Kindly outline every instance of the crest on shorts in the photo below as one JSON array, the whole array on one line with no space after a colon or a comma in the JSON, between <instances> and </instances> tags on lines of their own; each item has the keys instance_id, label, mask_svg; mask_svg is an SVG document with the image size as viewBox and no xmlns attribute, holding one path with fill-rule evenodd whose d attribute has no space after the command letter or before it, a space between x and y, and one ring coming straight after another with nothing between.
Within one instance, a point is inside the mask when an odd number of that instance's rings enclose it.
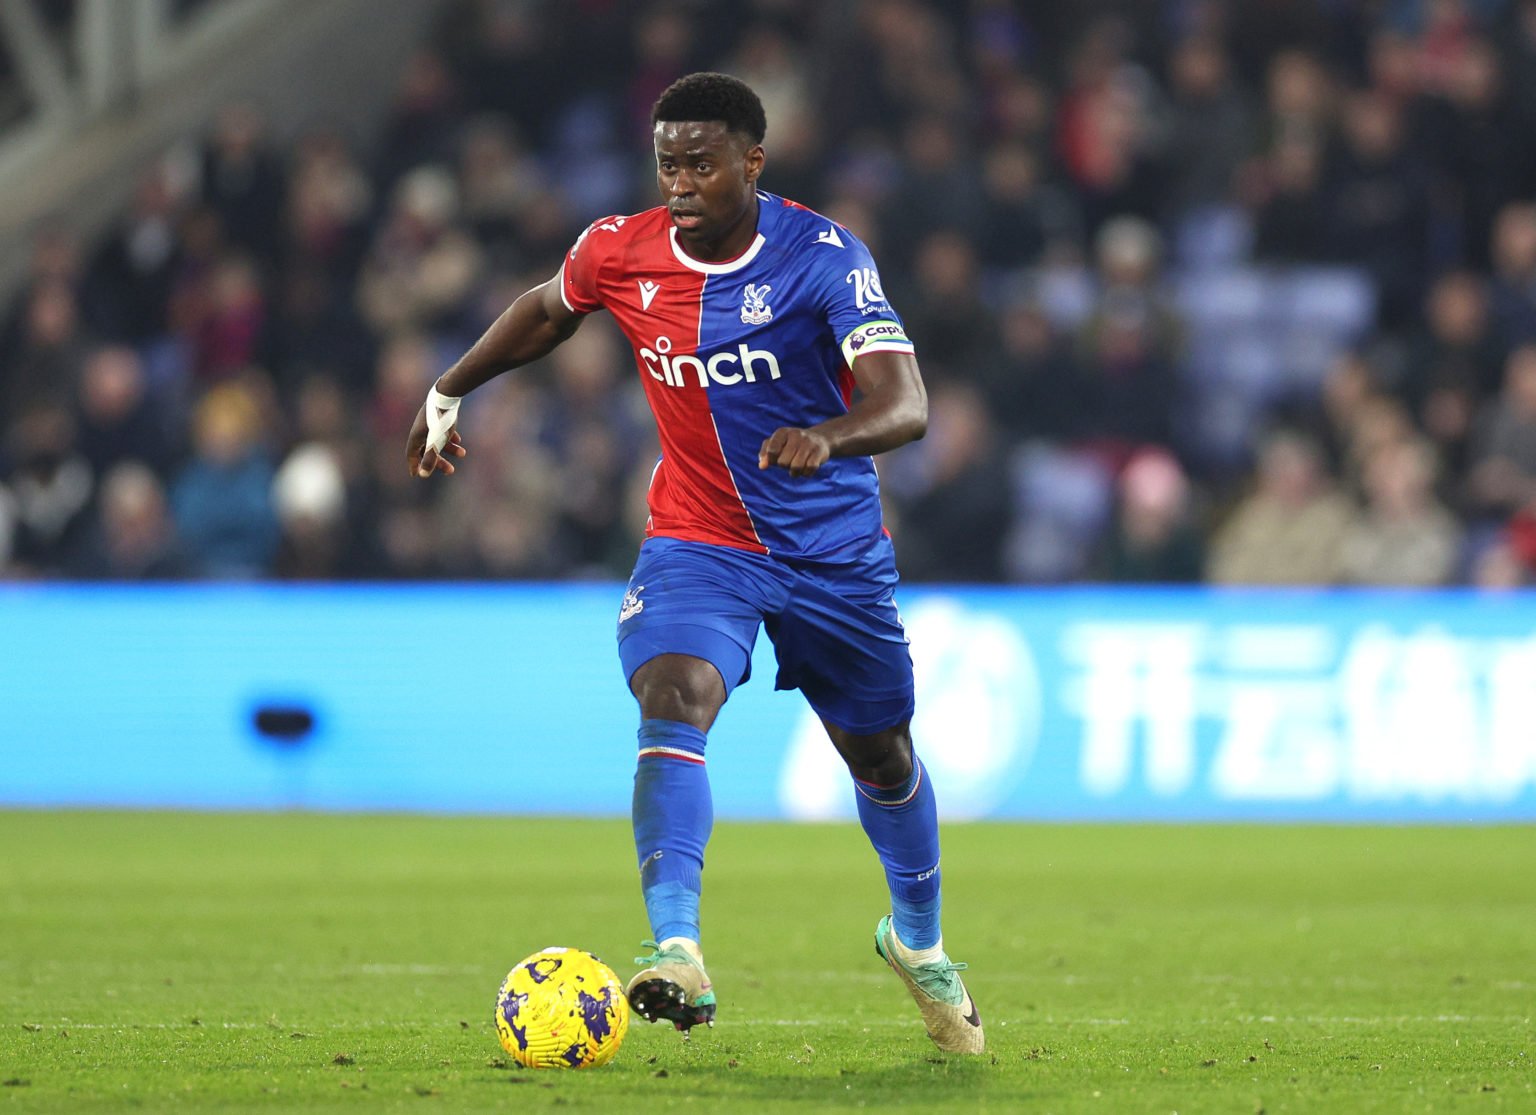
<instances>
[{"instance_id":1,"label":"crest on shorts","mask_svg":"<svg viewBox=\"0 0 1536 1115\"><path fill-rule=\"evenodd\" d=\"M644 603L640 596L644 589L644 584L627 590L622 601L618 620L621 624L640 612L644 610Z\"/></svg>"},{"instance_id":2,"label":"crest on shorts","mask_svg":"<svg viewBox=\"0 0 1536 1115\"><path fill-rule=\"evenodd\" d=\"M772 311L765 301L771 290L771 286L765 285L748 284L744 289L741 313L741 322L751 325L762 325L772 320Z\"/></svg>"}]
</instances>

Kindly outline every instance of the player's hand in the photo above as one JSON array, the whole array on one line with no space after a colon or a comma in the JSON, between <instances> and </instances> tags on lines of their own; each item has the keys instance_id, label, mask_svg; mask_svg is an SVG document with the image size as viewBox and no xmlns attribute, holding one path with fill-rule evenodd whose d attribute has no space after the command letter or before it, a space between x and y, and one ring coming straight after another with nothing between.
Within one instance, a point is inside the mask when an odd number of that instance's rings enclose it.
<instances>
[{"instance_id":1,"label":"player's hand","mask_svg":"<svg viewBox=\"0 0 1536 1115\"><path fill-rule=\"evenodd\" d=\"M762 444L759 455L759 469L775 466L784 467L792 476L803 477L813 475L831 457L831 446L827 438L813 429L784 427L773 432Z\"/></svg>"},{"instance_id":2,"label":"player's hand","mask_svg":"<svg viewBox=\"0 0 1536 1115\"><path fill-rule=\"evenodd\" d=\"M462 443L456 428L450 430L442 452L438 453L426 446L428 432L424 406L418 413L410 431L407 444L407 461L412 475L425 479L440 471L451 476L455 471L455 467L448 457L462 458L467 455L467 449Z\"/></svg>"}]
</instances>

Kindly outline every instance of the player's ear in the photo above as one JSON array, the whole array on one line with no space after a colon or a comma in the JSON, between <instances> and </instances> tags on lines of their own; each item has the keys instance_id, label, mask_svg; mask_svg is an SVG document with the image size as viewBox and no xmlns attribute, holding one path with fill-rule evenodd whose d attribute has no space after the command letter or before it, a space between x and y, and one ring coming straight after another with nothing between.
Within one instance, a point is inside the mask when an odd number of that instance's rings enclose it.
<instances>
[{"instance_id":1,"label":"player's ear","mask_svg":"<svg viewBox=\"0 0 1536 1115\"><path fill-rule=\"evenodd\" d=\"M757 144L748 149L745 158L746 179L748 183L755 183L761 174L766 160L765 150L761 144Z\"/></svg>"}]
</instances>

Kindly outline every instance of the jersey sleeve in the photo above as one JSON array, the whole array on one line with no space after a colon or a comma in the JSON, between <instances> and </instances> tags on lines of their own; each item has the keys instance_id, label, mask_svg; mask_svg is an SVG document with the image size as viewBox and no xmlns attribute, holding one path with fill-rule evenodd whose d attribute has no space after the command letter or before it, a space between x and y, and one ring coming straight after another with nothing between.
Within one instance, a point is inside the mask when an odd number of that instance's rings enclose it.
<instances>
[{"instance_id":1,"label":"jersey sleeve","mask_svg":"<svg viewBox=\"0 0 1536 1115\"><path fill-rule=\"evenodd\" d=\"M847 363L851 366L858 356L874 352L916 352L899 316L886 298L874 260L866 246L845 232L845 247L839 252L827 252L821 280L822 301L829 325Z\"/></svg>"},{"instance_id":2,"label":"jersey sleeve","mask_svg":"<svg viewBox=\"0 0 1536 1115\"><path fill-rule=\"evenodd\" d=\"M599 278L600 272L611 256L614 245L614 236L625 224L626 218L621 216L609 216L593 223L579 236L563 261L560 276L560 294L567 308L578 314L589 314L603 307Z\"/></svg>"}]
</instances>

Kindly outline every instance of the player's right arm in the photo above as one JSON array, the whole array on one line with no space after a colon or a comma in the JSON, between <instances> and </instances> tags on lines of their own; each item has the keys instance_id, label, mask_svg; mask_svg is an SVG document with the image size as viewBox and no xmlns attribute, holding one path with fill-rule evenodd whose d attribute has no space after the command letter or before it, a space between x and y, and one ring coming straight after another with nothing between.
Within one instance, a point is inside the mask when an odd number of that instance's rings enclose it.
<instances>
[{"instance_id":1,"label":"player's right arm","mask_svg":"<svg viewBox=\"0 0 1536 1115\"><path fill-rule=\"evenodd\" d=\"M558 276L522 294L485 332L477 342L437 380L413 423L407 442L407 461L414 476L429 477L440 471L450 476L455 470L448 457L462 457L467 454L455 427L458 402L463 396L506 371L542 358L573 334L584 316L569 309L561 296L562 276ZM447 432L441 451L428 444L430 434L440 434L445 427ZM435 409L429 423L428 407Z\"/></svg>"}]
</instances>

